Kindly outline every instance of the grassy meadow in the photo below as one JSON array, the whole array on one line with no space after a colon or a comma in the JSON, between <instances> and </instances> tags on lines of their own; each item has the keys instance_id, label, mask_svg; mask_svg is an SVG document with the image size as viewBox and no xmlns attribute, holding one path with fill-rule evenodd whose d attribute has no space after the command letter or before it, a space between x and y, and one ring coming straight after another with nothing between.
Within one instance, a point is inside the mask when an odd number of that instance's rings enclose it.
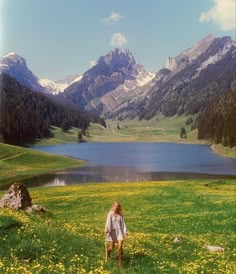
<instances>
[{"instance_id":1,"label":"grassy meadow","mask_svg":"<svg viewBox=\"0 0 236 274\"><path fill-rule=\"evenodd\" d=\"M166 117L159 116L148 121L140 121L136 119L132 120L115 121L109 120L106 121L107 126L107 130L104 131L99 125L93 125L90 130L91 140L102 141L109 141L109 140L121 142L161 142L198 142L197 137L197 130L190 131L190 126L185 125L187 118L186 116L175 116L170 118ZM187 139L180 139L180 127L185 127L187 134ZM118 123L120 128L118 131L117 127Z\"/></svg>"},{"instance_id":2,"label":"grassy meadow","mask_svg":"<svg viewBox=\"0 0 236 274\"><path fill-rule=\"evenodd\" d=\"M62 131L62 129L57 127L51 127L50 130L51 136L47 138L38 139L36 140L31 144L29 144L30 146L39 145L53 145L57 144L68 143L77 142L79 129L75 128L71 128L70 130L66 132Z\"/></svg>"},{"instance_id":3,"label":"grassy meadow","mask_svg":"<svg viewBox=\"0 0 236 274\"><path fill-rule=\"evenodd\" d=\"M48 211L45 215L17 212L6 209L0 209L0 235L1 239L0 258L0 273L121 273L218 273L231 274L236 272L235 256L236 250L235 219L236 186L234 181L219 180L201 181L179 181L128 183L101 183L49 188L34 188L30 190L33 203L43 205ZM126 223L130 233L124 243L124 260L123 267L119 269L116 257L117 249L106 264L104 258L104 227L106 215L111 205L112 201L117 199L121 202ZM206 245L220 246L225 248L225 252L211 252L206 249ZM182 240L178 244L172 240L176 235ZM0 194L4 194L3 190Z\"/></svg>"},{"instance_id":4,"label":"grassy meadow","mask_svg":"<svg viewBox=\"0 0 236 274\"><path fill-rule=\"evenodd\" d=\"M84 141L99 142L191 142L200 143L197 139L197 130L190 131L190 126L185 125L187 118L186 116L175 117L168 118L160 116L159 118L152 119L148 121L140 121L136 119L132 120L114 121L110 120L106 120L106 128L99 124L92 124L89 128L89 136L84 136ZM73 142L77 141L79 129L73 128L65 133L60 128L52 127L51 131L52 137L39 140L35 142L38 145L48 145L60 143L64 143ZM180 128L185 126L187 133L187 139L180 139ZM119 124L120 129L118 131L117 126Z\"/></svg>"}]
</instances>

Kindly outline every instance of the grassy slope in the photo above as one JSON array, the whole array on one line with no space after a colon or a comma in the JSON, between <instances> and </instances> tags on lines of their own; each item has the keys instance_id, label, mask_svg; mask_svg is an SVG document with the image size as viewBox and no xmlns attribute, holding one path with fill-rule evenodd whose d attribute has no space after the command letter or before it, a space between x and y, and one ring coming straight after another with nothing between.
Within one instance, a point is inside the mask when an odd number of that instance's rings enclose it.
<instances>
[{"instance_id":1,"label":"grassy slope","mask_svg":"<svg viewBox=\"0 0 236 274\"><path fill-rule=\"evenodd\" d=\"M1 235L0 262L0 273L132 273L235 273L235 250L236 243L234 217L236 199L235 194L236 188L235 181L227 181L198 181L123 183L85 184L87 185L34 189L29 190L34 204L44 205L49 211L46 216L36 215L30 215L23 212L16 212L5 209L0 209L0 229ZM117 267L116 250L107 264L104 263L104 236L103 231L106 214L114 199L119 199L123 207L126 223L130 232L124 246L124 265L121 270ZM211 253L204 248L205 244L221 246L226 248L224 253ZM174 243L172 239L175 235L179 235L183 240L179 243Z\"/></svg>"},{"instance_id":2,"label":"grassy slope","mask_svg":"<svg viewBox=\"0 0 236 274\"><path fill-rule=\"evenodd\" d=\"M122 141L133 142L137 141L158 142L197 142L197 131L190 131L190 127L185 126L186 117L177 117L167 118L159 117L157 122L156 118L148 121L129 120L119 121L112 121L110 120L106 121L107 125L107 130L104 131L99 125L94 125L90 130L91 140L102 141ZM186 127L188 138L184 139L179 138L180 128L184 126ZM119 122L120 130L117 130L117 125Z\"/></svg>"},{"instance_id":3,"label":"grassy slope","mask_svg":"<svg viewBox=\"0 0 236 274\"><path fill-rule=\"evenodd\" d=\"M56 144L67 143L76 142L78 139L78 129L74 128L73 128L67 132L64 132L60 129L62 128L55 127L51 127L51 131L52 137L48 138L39 139L34 142L35 143L30 145L52 145Z\"/></svg>"},{"instance_id":4,"label":"grassy slope","mask_svg":"<svg viewBox=\"0 0 236 274\"><path fill-rule=\"evenodd\" d=\"M0 143L0 186L25 178L40 174L46 173L52 171L59 170L71 167L75 167L81 165L83 162L79 160L64 157L60 156L56 156L45 153L34 151L30 149L8 145Z\"/></svg>"}]
</instances>

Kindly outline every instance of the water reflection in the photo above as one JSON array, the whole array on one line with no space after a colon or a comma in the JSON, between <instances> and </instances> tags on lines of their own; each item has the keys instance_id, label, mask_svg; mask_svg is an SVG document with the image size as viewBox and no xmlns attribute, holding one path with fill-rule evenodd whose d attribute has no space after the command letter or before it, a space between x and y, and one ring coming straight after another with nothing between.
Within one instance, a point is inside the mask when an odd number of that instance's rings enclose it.
<instances>
[{"instance_id":1,"label":"water reflection","mask_svg":"<svg viewBox=\"0 0 236 274\"><path fill-rule=\"evenodd\" d=\"M170 172L142 172L136 169L132 168L117 167L105 166L85 166L78 168L70 169L45 175L39 176L33 178L22 180L21 182L28 187L39 187L60 186L82 184L92 182L138 182L150 181L171 180L198 179L236 179L236 175L203 174L199 173ZM6 189L10 186L6 186L5 189Z\"/></svg>"}]
</instances>

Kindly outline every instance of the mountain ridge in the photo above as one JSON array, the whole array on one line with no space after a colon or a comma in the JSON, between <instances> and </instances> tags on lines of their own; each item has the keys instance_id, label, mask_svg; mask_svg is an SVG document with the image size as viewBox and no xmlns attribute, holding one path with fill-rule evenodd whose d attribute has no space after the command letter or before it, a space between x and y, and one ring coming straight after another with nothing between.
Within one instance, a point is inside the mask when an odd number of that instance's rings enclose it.
<instances>
[{"instance_id":1,"label":"mountain ridge","mask_svg":"<svg viewBox=\"0 0 236 274\"><path fill-rule=\"evenodd\" d=\"M212 97L213 100L229 90L235 85L236 80L234 63L236 54L236 43L228 36L217 38L210 34L189 48L183 51L175 57L168 57L166 65L156 73L149 72L144 69L142 65L136 63L135 59L131 52L127 49L114 49L99 58L93 67L88 70L82 75L76 75L64 81L53 81L46 79L38 79L27 67L25 59L13 53L3 56L0 63L0 72L8 73L22 83L35 90L55 95L55 99L67 101L71 104L93 112L106 118L116 118L120 119L137 117L140 119L149 119L156 115L159 111L168 116L185 113L195 113L201 111L210 101L208 97ZM14 65L19 65L20 69L17 70ZM9 61L4 63L4 57ZM31 77L32 82L27 81ZM14 69L9 69L12 65ZM26 71L21 70L23 67Z\"/></svg>"},{"instance_id":2,"label":"mountain ridge","mask_svg":"<svg viewBox=\"0 0 236 274\"><path fill-rule=\"evenodd\" d=\"M5 55L0 58L0 73L5 73L14 78L22 84L30 88L34 91L46 93L54 95L65 91L63 90L73 83L80 80L83 76L79 75L68 76L64 79L58 81L54 81L47 79L39 79L28 67L25 58L14 52L12 52Z\"/></svg>"},{"instance_id":3,"label":"mountain ridge","mask_svg":"<svg viewBox=\"0 0 236 274\"><path fill-rule=\"evenodd\" d=\"M79 83L74 83L65 90L64 94L67 99L73 101L73 103L78 104L88 110L94 110L98 115L103 114L108 110L110 110L109 106L113 104L117 105L119 102L116 103L116 98L120 98L129 91L133 89L133 84L138 87L143 85L150 81L154 77L154 73L149 73L144 70L143 66L137 64L133 56L129 50L125 49L114 49L106 55L99 58L95 66L84 73L82 78Z\"/></svg>"},{"instance_id":4,"label":"mountain ridge","mask_svg":"<svg viewBox=\"0 0 236 274\"><path fill-rule=\"evenodd\" d=\"M172 72L172 71L165 68L161 70L156 74L155 81L149 91L147 96L144 100L137 104L134 102L129 102L129 110L125 107L112 114L120 119L135 117L141 119L149 119L156 115L158 112L162 112L166 116L180 115L184 113L187 114L193 114L203 110L211 100L214 100L218 97L231 90L236 84L236 75L235 71L236 57L236 51L235 42L229 37L215 38L207 49L193 61L180 69L180 70Z\"/></svg>"}]
</instances>

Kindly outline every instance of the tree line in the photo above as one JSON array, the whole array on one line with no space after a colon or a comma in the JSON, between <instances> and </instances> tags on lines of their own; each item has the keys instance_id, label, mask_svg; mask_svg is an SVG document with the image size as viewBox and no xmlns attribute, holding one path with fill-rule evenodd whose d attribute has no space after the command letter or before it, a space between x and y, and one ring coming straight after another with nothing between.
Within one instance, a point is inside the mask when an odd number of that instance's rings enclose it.
<instances>
[{"instance_id":1,"label":"tree line","mask_svg":"<svg viewBox=\"0 0 236 274\"><path fill-rule=\"evenodd\" d=\"M105 121L97 116L91 115L88 114L72 107L68 107L59 103L54 101L51 97L41 93L30 90L29 88L21 84L13 78L3 73L0 77L0 137L1 141L11 144L23 144L38 138L46 137L50 136L50 126L55 126L60 127L65 131L72 127L82 128L85 129L89 126L90 122L98 122L105 126Z\"/></svg>"},{"instance_id":2,"label":"tree line","mask_svg":"<svg viewBox=\"0 0 236 274\"><path fill-rule=\"evenodd\" d=\"M214 103L208 106L202 113L199 117L197 121L198 133L198 139L203 139L210 140L216 143L220 143L225 146L229 146L231 147L236 146L236 87L233 90L221 97Z\"/></svg>"}]
</instances>

